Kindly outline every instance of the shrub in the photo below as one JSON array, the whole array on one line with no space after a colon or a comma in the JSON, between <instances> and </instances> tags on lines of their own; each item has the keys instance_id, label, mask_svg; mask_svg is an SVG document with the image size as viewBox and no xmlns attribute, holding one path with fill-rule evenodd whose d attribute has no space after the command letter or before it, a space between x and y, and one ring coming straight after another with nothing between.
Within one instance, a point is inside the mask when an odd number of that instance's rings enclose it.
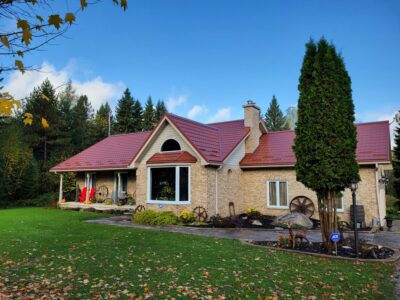
<instances>
[{"instance_id":1,"label":"shrub","mask_svg":"<svg viewBox=\"0 0 400 300\"><path fill-rule=\"evenodd\" d=\"M191 223L195 221L195 216L194 212L192 212L184 210L179 213L179 218L182 222L188 224L186 223Z\"/></svg>"},{"instance_id":2,"label":"shrub","mask_svg":"<svg viewBox=\"0 0 400 300\"><path fill-rule=\"evenodd\" d=\"M247 208L246 211L247 216L251 219L260 217L261 215L261 213L254 208Z\"/></svg>"},{"instance_id":3,"label":"shrub","mask_svg":"<svg viewBox=\"0 0 400 300\"><path fill-rule=\"evenodd\" d=\"M147 210L139 212L138 212L133 215L132 221L135 223L146 225L175 225L179 223L179 220L177 216L171 211L167 211L159 212L152 210Z\"/></svg>"},{"instance_id":4,"label":"shrub","mask_svg":"<svg viewBox=\"0 0 400 300\"><path fill-rule=\"evenodd\" d=\"M20 200L16 202L16 206L28 206L43 207L54 206L54 202L57 203L58 199L58 194L56 193L45 193L33 199Z\"/></svg>"}]
</instances>

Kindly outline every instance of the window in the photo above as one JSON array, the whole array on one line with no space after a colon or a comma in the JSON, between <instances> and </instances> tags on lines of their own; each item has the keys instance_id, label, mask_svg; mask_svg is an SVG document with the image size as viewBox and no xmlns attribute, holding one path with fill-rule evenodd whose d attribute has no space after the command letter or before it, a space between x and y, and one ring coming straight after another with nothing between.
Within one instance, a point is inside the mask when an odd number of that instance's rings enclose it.
<instances>
[{"instance_id":1,"label":"window","mask_svg":"<svg viewBox=\"0 0 400 300\"><path fill-rule=\"evenodd\" d=\"M267 181L267 207L274 208L288 208L288 186L287 181Z\"/></svg>"},{"instance_id":2,"label":"window","mask_svg":"<svg viewBox=\"0 0 400 300\"><path fill-rule=\"evenodd\" d=\"M173 139L169 139L165 141L162 146L161 149L162 152L167 151L177 151L181 150L180 144L175 140Z\"/></svg>"},{"instance_id":3,"label":"window","mask_svg":"<svg viewBox=\"0 0 400 300\"><path fill-rule=\"evenodd\" d=\"M185 166L173 166L169 167L154 167L148 168L148 202L181 204L190 202L190 168Z\"/></svg>"},{"instance_id":4,"label":"window","mask_svg":"<svg viewBox=\"0 0 400 300\"><path fill-rule=\"evenodd\" d=\"M339 212L344 212L344 204L343 195L340 195L337 200L336 205L336 211Z\"/></svg>"}]
</instances>

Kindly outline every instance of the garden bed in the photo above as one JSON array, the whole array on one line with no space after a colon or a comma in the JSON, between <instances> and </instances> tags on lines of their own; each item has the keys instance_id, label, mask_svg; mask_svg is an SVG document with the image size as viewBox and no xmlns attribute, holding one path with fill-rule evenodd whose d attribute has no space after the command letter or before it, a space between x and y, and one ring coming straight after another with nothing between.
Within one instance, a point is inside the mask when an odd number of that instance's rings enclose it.
<instances>
[{"instance_id":1,"label":"garden bed","mask_svg":"<svg viewBox=\"0 0 400 300\"><path fill-rule=\"evenodd\" d=\"M250 241L249 243L260 246L271 248L275 248L287 250L294 250L298 252L327 255L327 252L322 243L316 242L308 244L304 243L300 245L296 245L294 248L286 244L282 244L278 241ZM359 259L368 259L375 260L390 259L395 254L395 250L385 247L376 245L368 244L363 244L360 248L360 252ZM350 247L346 246L338 245L337 250L337 254L336 256L344 258L356 258L354 250Z\"/></svg>"}]
</instances>

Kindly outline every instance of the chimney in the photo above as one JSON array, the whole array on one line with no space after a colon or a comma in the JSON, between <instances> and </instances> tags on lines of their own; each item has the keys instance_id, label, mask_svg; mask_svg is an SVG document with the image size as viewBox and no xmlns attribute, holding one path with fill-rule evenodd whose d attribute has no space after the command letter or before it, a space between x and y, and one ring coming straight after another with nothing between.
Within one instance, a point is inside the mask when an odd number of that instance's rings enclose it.
<instances>
[{"instance_id":1,"label":"chimney","mask_svg":"<svg viewBox=\"0 0 400 300\"><path fill-rule=\"evenodd\" d=\"M248 100L244 106L243 104L244 114L244 126L250 128L250 133L245 143L245 153L253 153L258 146L260 137L262 133L260 126L260 108L252 100Z\"/></svg>"}]
</instances>

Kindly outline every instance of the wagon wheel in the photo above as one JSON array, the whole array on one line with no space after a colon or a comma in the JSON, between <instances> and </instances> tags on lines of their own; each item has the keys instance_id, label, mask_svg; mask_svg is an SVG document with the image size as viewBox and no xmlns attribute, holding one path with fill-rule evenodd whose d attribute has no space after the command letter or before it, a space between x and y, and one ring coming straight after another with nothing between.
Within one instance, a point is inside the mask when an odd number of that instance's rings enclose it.
<instances>
[{"instance_id":1,"label":"wagon wheel","mask_svg":"<svg viewBox=\"0 0 400 300\"><path fill-rule=\"evenodd\" d=\"M101 186L96 189L95 196L96 202L104 202L105 199L108 198L108 189L105 185Z\"/></svg>"},{"instance_id":2,"label":"wagon wheel","mask_svg":"<svg viewBox=\"0 0 400 300\"><path fill-rule=\"evenodd\" d=\"M290 207L290 212L295 212L302 213L308 217L310 217L314 214L315 210L315 208L314 204L311 199L308 198L304 196L298 196L294 198L293 198L290 204L289 209Z\"/></svg>"},{"instance_id":3,"label":"wagon wheel","mask_svg":"<svg viewBox=\"0 0 400 300\"><path fill-rule=\"evenodd\" d=\"M145 210L145 207L143 205L139 205L134 209L134 213L140 212Z\"/></svg>"},{"instance_id":4,"label":"wagon wheel","mask_svg":"<svg viewBox=\"0 0 400 300\"><path fill-rule=\"evenodd\" d=\"M207 212L205 208L201 206L198 206L193 209L193 213L195 214L195 220L201 222L203 222L207 220L208 216Z\"/></svg>"}]
</instances>

